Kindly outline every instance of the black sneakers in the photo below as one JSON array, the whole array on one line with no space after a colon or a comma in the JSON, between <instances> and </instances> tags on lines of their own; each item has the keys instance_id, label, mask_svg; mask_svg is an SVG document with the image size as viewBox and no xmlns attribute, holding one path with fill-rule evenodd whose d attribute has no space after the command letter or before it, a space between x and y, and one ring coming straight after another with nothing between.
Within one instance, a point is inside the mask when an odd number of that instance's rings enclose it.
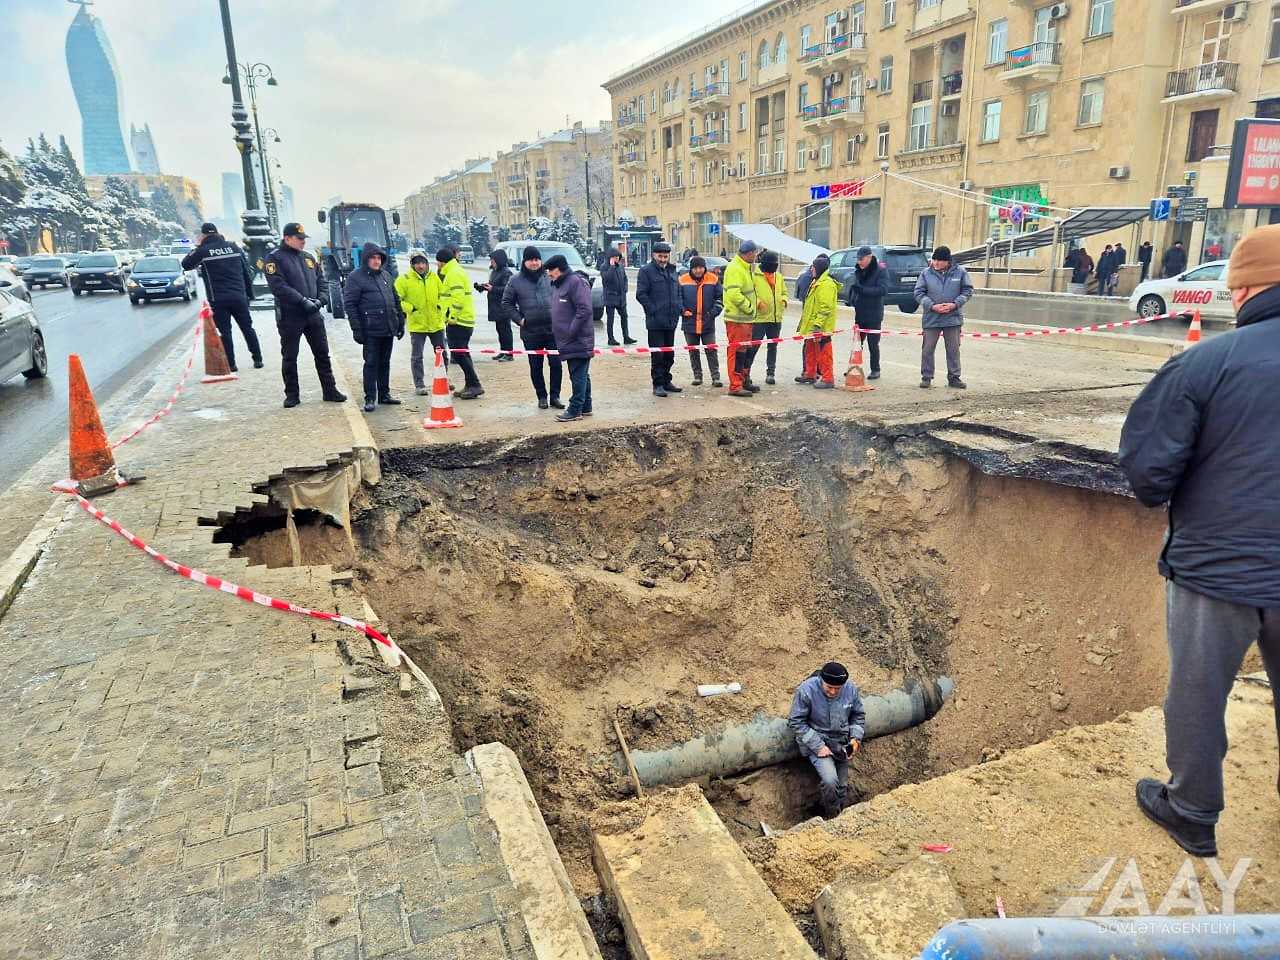
<instances>
[{"instance_id":1,"label":"black sneakers","mask_svg":"<svg viewBox=\"0 0 1280 960\"><path fill-rule=\"evenodd\" d=\"M295 407L300 404L300 398L295 396L287 396L283 402L283 407L287 409Z\"/></svg>"},{"instance_id":2,"label":"black sneakers","mask_svg":"<svg viewBox=\"0 0 1280 960\"><path fill-rule=\"evenodd\" d=\"M1147 817L1166 831L1176 844L1189 854L1199 857L1217 857L1215 827L1190 821L1179 814L1173 809L1168 798L1167 784L1151 778L1145 778L1138 781L1136 788L1136 803Z\"/></svg>"},{"instance_id":3,"label":"black sneakers","mask_svg":"<svg viewBox=\"0 0 1280 960\"><path fill-rule=\"evenodd\" d=\"M347 401L348 397L344 394L336 390L323 394L322 399L327 402L342 403Z\"/></svg>"}]
</instances>

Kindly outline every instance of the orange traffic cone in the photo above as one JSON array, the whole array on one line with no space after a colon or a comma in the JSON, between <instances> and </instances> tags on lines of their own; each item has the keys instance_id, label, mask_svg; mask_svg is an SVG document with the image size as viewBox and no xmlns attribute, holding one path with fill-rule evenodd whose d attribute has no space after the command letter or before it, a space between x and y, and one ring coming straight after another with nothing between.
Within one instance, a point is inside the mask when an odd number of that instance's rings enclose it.
<instances>
[{"instance_id":1,"label":"orange traffic cone","mask_svg":"<svg viewBox=\"0 0 1280 960\"><path fill-rule=\"evenodd\" d=\"M113 491L127 482L119 473L79 356L72 353L68 361L69 419L69 445L70 477L55 484L53 490L78 494L84 496L93 496Z\"/></svg>"},{"instance_id":2,"label":"orange traffic cone","mask_svg":"<svg viewBox=\"0 0 1280 960\"><path fill-rule=\"evenodd\" d=\"M854 345L848 368L845 373L844 388L852 392L868 392L873 391L874 387L869 386L866 381L862 367L863 363L863 353L861 342L855 339Z\"/></svg>"},{"instance_id":3,"label":"orange traffic cone","mask_svg":"<svg viewBox=\"0 0 1280 960\"><path fill-rule=\"evenodd\" d=\"M212 311L206 301L200 312L204 325L203 332L204 338L205 376L201 379L202 383L224 382L238 379L238 375L232 372L219 334L213 322Z\"/></svg>"},{"instance_id":4,"label":"orange traffic cone","mask_svg":"<svg viewBox=\"0 0 1280 960\"><path fill-rule=\"evenodd\" d=\"M443 360L442 349L437 347L435 351L435 359L432 389L430 414L421 424L427 429L462 427L463 422L454 411L449 383Z\"/></svg>"},{"instance_id":5,"label":"orange traffic cone","mask_svg":"<svg viewBox=\"0 0 1280 960\"><path fill-rule=\"evenodd\" d=\"M1193 311L1191 322L1185 339L1181 347L1182 351L1201 342L1202 332L1201 315L1199 310Z\"/></svg>"}]
</instances>

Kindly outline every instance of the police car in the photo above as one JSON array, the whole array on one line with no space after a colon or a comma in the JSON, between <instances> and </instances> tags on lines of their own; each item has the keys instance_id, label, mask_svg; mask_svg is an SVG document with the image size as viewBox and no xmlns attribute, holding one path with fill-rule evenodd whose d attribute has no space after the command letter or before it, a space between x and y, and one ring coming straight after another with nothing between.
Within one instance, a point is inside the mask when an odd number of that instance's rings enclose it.
<instances>
[{"instance_id":1,"label":"police car","mask_svg":"<svg viewBox=\"0 0 1280 960\"><path fill-rule=\"evenodd\" d=\"M1129 305L1139 316L1148 317L1185 309L1198 309L1205 318L1234 319L1235 313L1225 281L1228 260L1219 260L1200 265L1173 277L1143 282L1133 292Z\"/></svg>"}]
</instances>

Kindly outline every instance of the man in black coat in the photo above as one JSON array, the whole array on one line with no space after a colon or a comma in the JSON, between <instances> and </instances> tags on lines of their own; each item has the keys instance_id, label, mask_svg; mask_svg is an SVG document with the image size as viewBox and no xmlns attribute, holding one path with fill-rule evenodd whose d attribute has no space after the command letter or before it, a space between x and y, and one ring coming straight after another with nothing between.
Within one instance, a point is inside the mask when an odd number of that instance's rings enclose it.
<instances>
[{"instance_id":1,"label":"man in black coat","mask_svg":"<svg viewBox=\"0 0 1280 960\"><path fill-rule=\"evenodd\" d=\"M867 345L869 357L869 368L868 379L877 379L881 377L880 346L881 334L874 331L882 330L884 311L884 299L889 293L887 272L880 265L871 247L863 245L857 251L857 262L848 301L855 307L855 325L859 330L859 341Z\"/></svg>"},{"instance_id":2,"label":"man in black coat","mask_svg":"<svg viewBox=\"0 0 1280 960\"><path fill-rule=\"evenodd\" d=\"M281 370L285 393L284 408L296 407L300 402L297 360L301 338L305 337L312 351L324 401L343 402L348 398L338 391L332 369L318 291L320 267L315 258L305 250L307 236L301 224L292 222L285 225L280 246L269 254L264 262L264 275L275 300L277 325L281 340L282 365Z\"/></svg>"},{"instance_id":3,"label":"man in black coat","mask_svg":"<svg viewBox=\"0 0 1280 960\"><path fill-rule=\"evenodd\" d=\"M520 272L509 281L504 289L503 306L519 326L522 343L527 351L556 350L557 346L551 326L551 282L543 266L540 250L535 245L528 245L523 250ZM563 369L558 352L545 355L550 378L550 393L544 375L544 354L529 352L528 357L531 379L539 409L565 409L560 397Z\"/></svg>"},{"instance_id":4,"label":"man in black coat","mask_svg":"<svg viewBox=\"0 0 1280 960\"><path fill-rule=\"evenodd\" d=\"M652 259L638 273L636 299L644 309L648 343L651 348L674 347L675 335L681 312L681 302L675 265L670 262L671 248L664 240L654 244ZM671 372L674 361L674 353L671 349L651 352L651 377L654 396L663 397L683 390L673 384Z\"/></svg>"},{"instance_id":5,"label":"man in black coat","mask_svg":"<svg viewBox=\"0 0 1280 960\"><path fill-rule=\"evenodd\" d=\"M1150 241L1144 241L1140 246L1137 254L1139 263L1141 264L1141 271L1140 282L1147 280L1150 272L1151 263L1153 255L1153 247Z\"/></svg>"},{"instance_id":6,"label":"man in black coat","mask_svg":"<svg viewBox=\"0 0 1280 960\"><path fill-rule=\"evenodd\" d=\"M1232 252L1225 279L1237 314L1237 326L1168 360L1133 404L1122 431L1119 455L1137 499L1149 507L1168 505L1168 531L1158 564L1166 581L1166 616L1170 663L1169 684L1164 706L1169 783L1146 778L1137 784L1138 806L1186 851L1200 857L1216 856L1215 825L1224 806L1223 761L1228 749L1225 708L1246 652L1256 641L1273 691L1280 688L1280 446L1275 439L1280 419L1280 390L1276 390L1276 371L1280 369L1280 227L1262 226L1246 236ZM1277 727L1280 731L1280 701L1277 697Z\"/></svg>"},{"instance_id":7,"label":"man in black coat","mask_svg":"<svg viewBox=\"0 0 1280 960\"><path fill-rule=\"evenodd\" d=\"M614 334L614 318L616 313L620 319L623 338L623 343L630 345L637 342L629 336L627 308L627 295L629 287L629 281L620 251L611 247L607 252L604 265L601 270L601 280L604 306L606 311L607 334L609 346L620 345Z\"/></svg>"},{"instance_id":8,"label":"man in black coat","mask_svg":"<svg viewBox=\"0 0 1280 960\"><path fill-rule=\"evenodd\" d=\"M181 261L183 270L199 270L204 281L206 296L212 309L214 323L219 333L232 372L237 370L232 335L232 318L237 322L256 368L263 368L260 344L252 323L248 302L253 299L252 271L244 254L238 246L221 235L215 223L207 222L201 226L201 236L198 246Z\"/></svg>"},{"instance_id":9,"label":"man in black coat","mask_svg":"<svg viewBox=\"0 0 1280 960\"><path fill-rule=\"evenodd\" d=\"M487 294L487 316L495 325L499 341L500 352L495 359L499 362L510 362L514 360L511 351L513 347L513 335L510 312L504 304L503 295L512 275L507 254L504 249L496 249L490 255L491 270L488 282L473 284L476 290Z\"/></svg>"},{"instance_id":10,"label":"man in black coat","mask_svg":"<svg viewBox=\"0 0 1280 960\"><path fill-rule=\"evenodd\" d=\"M1162 277L1169 278L1177 276L1186 269L1187 261L1187 255L1183 243L1178 240L1166 250L1162 258Z\"/></svg>"},{"instance_id":11,"label":"man in black coat","mask_svg":"<svg viewBox=\"0 0 1280 960\"><path fill-rule=\"evenodd\" d=\"M398 405L402 402L390 394L390 366L394 339L404 337L405 318L390 272L383 269L386 254L376 243L368 242L362 247L361 267L350 274L344 286L344 306L355 341L363 346L364 411L375 411L377 404Z\"/></svg>"}]
</instances>

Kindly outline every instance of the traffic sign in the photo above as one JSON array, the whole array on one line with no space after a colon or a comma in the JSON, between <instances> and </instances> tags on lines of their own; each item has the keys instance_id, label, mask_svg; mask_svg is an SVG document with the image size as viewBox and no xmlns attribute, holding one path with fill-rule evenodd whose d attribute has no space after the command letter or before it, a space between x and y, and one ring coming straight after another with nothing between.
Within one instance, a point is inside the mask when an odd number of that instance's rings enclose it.
<instances>
[{"instance_id":1,"label":"traffic sign","mask_svg":"<svg viewBox=\"0 0 1280 960\"><path fill-rule=\"evenodd\" d=\"M623 219L619 221L618 225L620 230L625 233L629 231L633 225L631 221Z\"/></svg>"},{"instance_id":2,"label":"traffic sign","mask_svg":"<svg viewBox=\"0 0 1280 960\"><path fill-rule=\"evenodd\" d=\"M1170 218L1171 202L1168 198L1156 198L1151 200L1150 207L1150 219L1153 221L1168 221Z\"/></svg>"},{"instance_id":3,"label":"traffic sign","mask_svg":"<svg viewBox=\"0 0 1280 960\"><path fill-rule=\"evenodd\" d=\"M709 223L707 226L707 232L709 236L716 236L720 235L720 223Z\"/></svg>"},{"instance_id":4,"label":"traffic sign","mask_svg":"<svg viewBox=\"0 0 1280 960\"><path fill-rule=\"evenodd\" d=\"M1207 220L1208 202L1208 197L1187 197L1180 200L1175 218L1179 222L1198 222Z\"/></svg>"},{"instance_id":5,"label":"traffic sign","mask_svg":"<svg viewBox=\"0 0 1280 960\"><path fill-rule=\"evenodd\" d=\"M1192 196L1195 188L1191 185L1171 185L1166 187L1166 198L1183 198Z\"/></svg>"}]
</instances>

